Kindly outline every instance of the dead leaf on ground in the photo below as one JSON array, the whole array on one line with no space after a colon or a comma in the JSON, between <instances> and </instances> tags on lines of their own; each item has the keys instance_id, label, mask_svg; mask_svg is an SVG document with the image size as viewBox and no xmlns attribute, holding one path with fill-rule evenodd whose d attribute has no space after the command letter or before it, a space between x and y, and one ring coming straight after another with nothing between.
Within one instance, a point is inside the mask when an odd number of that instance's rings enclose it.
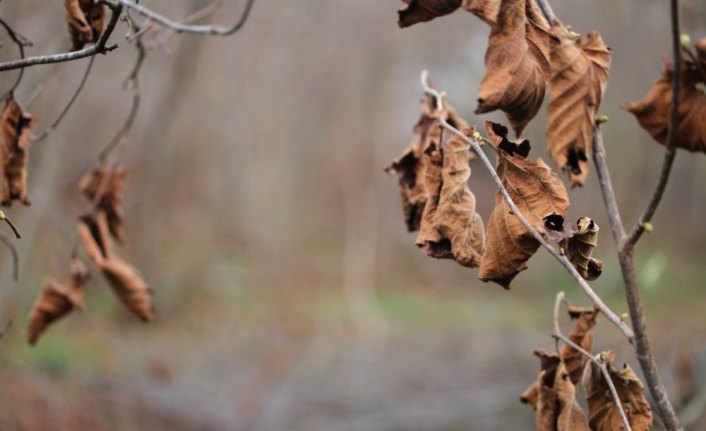
<instances>
[{"instance_id":1,"label":"dead leaf on ground","mask_svg":"<svg viewBox=\"0 0 706 431\"><path fill-rule=\"evenodd\" d=\"M27 206L31 203L27 193L27 174L28 152L33 130L36 124L36 119L22 108L11 94L7 100L1 116L2 128L2 144L0 150L0 161L3 171L0 188L0 205L10 206L13 200L18 200Z\"/></svg>"},{"instance_id":2,"label":"dead leaf on ground","mask_svg":"<svg viewBox=\"0 0 706 431\"><path fill-rule=\"evenodd\" d=\"M402 28L408 27L417 23L430 21L438 17L450 14L459 8L462 2L461 0L402 0L408 5L398 12L399 17L398 21L398 25Z\"/></svg>"},{"instance_id":3,"label":"dead leaf on ground","mask_svg":"<svg viewBox=\"0 0 706 431\"><path fill-rule=\"evenodd\" d=\"M114 166L101 166L93 169L84 176L79 183L79 188L86 198L94 202L99 195L101 197L97 203L98 208L106 214L110 232L113 237L120 242L124 242L124 218L122 205L125 182L127 171L124 166L118 165Z\"/></svg>"},{"instance_id":4,"label":"dead leaf on ground","mask_svg":"<svg viewBox=\"0 0 706 431\"><path fill-rule=\"evenodd\" d=\"M592 156L593 133L596 117L607 82L611 58L610 52L597 32L591 32L585 38L569 33L559 22L550 28L551 40L550 61L551 71L549 80L550 100L548 111L548 128L547 135L549 151L558 166L563 170L568 171L572 187L584 185L589 169L589 162Z\"/></svg>"},{"instance_id":5,"label":"dead leaf on ground","mask_svg":"<svg viewBox=\"0 0 706 431\"><path fill-rule=\"evenodd\" d=\"M96 42L103 30L105 23L105 7L94 0L65 0L65 19L68 26L72 44L70 51L80 50L88 43Z\"/></svg>"},{"instance_id":6,"label":"dead leaf on ground","mask_svg":"<svg viewBox=\"0 0 706 431\"><path fill-rule=\"evenodd\" d=\"M613 369L612 364L616 355L609 352L601 354L608 366L609 375L615 387L631 427L633 431L647 431L652 426L653 418L650 406L644 396L644 387L632 369L626 364L619 370ZM598 366L591 362L586 365L583 380L589 411L589 424L594 431L608 431L625 430L618 408L615 404L608 386Z\"/></svg>"},{"instance_id":7,"label":"dead leaf on ground","mask_svg":"<svg viewBox=\"0 0 706 431\"><path fill-rule=\"evenodd\" d=\"M706 94L697 86L706 84L693 63L684 61L677 117L677 126L675 131L676 147L685 149L692 152L700 151L706 153ZM664 59L664 70L661 77L654 84L651 90L642 101L623 104L622 107L634 115L641 127L647 131L659 144L666 145L668 126L671 117L672 85L673 68L668 60Z\"/></svg>"},{"instance_id":8,"label":"dead leaf on ground","mask_svg":"<svg viewBox=\"0 0 706 431\"><path fill-rule=\"evenodd\" d=\"M576 400L576 386L572 383L563 361L555 354L551 354L543 350L539 350L534 353L540 358L541 366L539 377L539 389L537 399L537 407L535 413L537 427L539 431L590 431L584 414Z\"/></svg>"},{"instance_id":9,"label":"dead leaf on ground","mask_svg":"<svg viewBox=\"0 0 706 431\"><path fill-rule=\"evenodd\" d=\"M557 175L540 159L528 160L530 145L528 140L510 141L507 137L508 129L501 124L486 122L486 126L490 143L496 150L498 154L497 172L511 198L532 226L540 232L544 230L544 219L553 213L565 218L570 203L564 185ZM486 250L481 261L479 278L484 281L493 281L507 288L518 273L527 268L527 261L537 250L540 244L515 216L498 190L495 206L488 223Z\"/></svg>"},{"instance_id":10,"label":"dead leaf on ground","mask_svg":"<svg viewBox=\"0 0 706 431\"><path fill-rule=\"evenodd\" d=\"M78 224L79 236L86 252L96 265L100 268L109 284L115 293L129 309L144 321L150 321L154 316L152 305L151 292L141 274L130 264L113 254L111 246L106 215L100 211L97 216L86 215L80 218Z\"/></svg>"},{"instance_id":11,"label":"dead leaf on ground","mask_svg":"<svg viewBox=\"0 0 706 431\"><path fill-rule=\"evenodd\" d=\"M546 59L541 55L542 49L535 49L539 43L548 48L548 38L537 37L532 40L534 48L530 49L528 41L528 26L526 0L502 0L496 24L492 26L485 58L485 75L481 82L477 96L478 105L474 113L479 114L490 112L499 109L506 113L517 136L521 134L525 127L536 115L542 104L545 92L545 80L544 71Z\"/></svg>"}]
</instances>

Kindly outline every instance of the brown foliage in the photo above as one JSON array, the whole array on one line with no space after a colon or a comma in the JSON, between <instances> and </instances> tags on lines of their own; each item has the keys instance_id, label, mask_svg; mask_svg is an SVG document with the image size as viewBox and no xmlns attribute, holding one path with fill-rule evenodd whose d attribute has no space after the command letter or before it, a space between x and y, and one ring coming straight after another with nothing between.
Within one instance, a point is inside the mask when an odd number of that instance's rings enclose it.
<instances>
[{"instance_id":1,"label":"brown foliage","mask_svg":"<svg viewBox=\"0 0 706 431\"><path fill-rule=\"evenodd\" d=\"M514 142L507 139L508 129L498 123L486 122L489 140L498 153L497 172L512 199L534 228L543 232L545 217L554 214L564 217L569 208L569 200L563 184L556 174L540 159L532 161L527 159L531 147L527 140ZM537 250L540 244L512 212L502 196L498 191L494 210L488 222L486 251L481 261L479 278L484 281L493 281L507 288L518 273L527 268L527 261Z\"/></svg>"},{"instance_id":2,"label":"brown foliage","mask_svg":"<svg viewBox=\"0 0 706 431\"><path fill-rule=\"evenodd\" d=\"M592 258L593 249L597 246L597 240L599 228L589 217L581 217L577 223L577 229L569 240L566 252L568 258L574 265L581 276L588 281L594 280L601 275L603 264L600 260Z\"/></svg>"},{"instance_id":3,"label":"brown foliage","mask_svg":"<svg viewBox=\"0 0 706 431\"><path fill-rule=\"evenodd\" d=\"M482 20L492 26L496 24L500 6L500 0L464 0L462 7L477 16Z\"/></svg>"},{"instance_id":4,"label":"brown foliage","mask_svg":"<svg viewBox=\"0 0 706 431\"><path fill-rule=\"evenodd\" d=\"M105 23L105 8L94 0L65 0L65 17L72 43L71 51L76 51L81 49L88 43L96 42L103 30Z\"/></svg>"},{"instance_id":5,"label":"brown foliage","mask_svg":"<svg viewBox=\"0 0 706 431\"><path fill-rule=\"evenodd\" d=\"M506 113L515 132L519 136L541 107L545 92L545 78L546 58L543 53L548 51L548 37L540 37L543 30L540 26L546 27L546 22L537 13L532 16L536 19L529 22L527 16L528 8L531 12L533 6L527 4L525 0L503 0L496 21L492 26L485 58L486 73L478 89L476 115L500 109ZM531 46L528 39L531 35Z\"/></svg>"},{"instance_id":6,"label":"brown foliage","mask_svg":"<svg viewBox=\"0 0 706 431\"><path fill-rule=\"evenodd\" d=\"M541 369L539 375L539 387L535 415L538 431L589 431L585 416L576 400L576 386L572 383L563 361L556 355L540 350L534 353L541 359Z\"/></svg>"},{"instance_id":7,"label":"brown foliage","mask_svg":"<svg viewBox=\"0 0 706 431\"><path fill-rule=\"evenodd\" d=\"M31 141L32 132L36 124L36 119L31 115L23 110L11 94L7 100L0 119L2 126L2 141L0 149L0 161L3 171L0 188L0 205L10 206L13 200L18 200L26 205L31 205L27 193L27 172L28 152Z\"/></svg>"},{"instance_id":8,"label":"brown foliage","mask_svg":"<svg viewBox=\"0 0 706 431\"><path fill-rule=\"evenodd\" d=\"M697 86L706 84L706 79L697 66L691 62L684 62L682 75L675 133L675 146L693 152L697 151L706 152L706 94ZM623 104L623 108L635 115L641 127L645 129L659 144L666 145L668 125L671 117L672 85L673 68L666 58L662 76L654 84L651 90L642 101ZM706 63L706 53L697 50L702 63ZM706 50L706 39L699 42L705 47L696 49Z\"/></svg>"},{"instance_id":9,"label":"brown foliage","mask_svg":"<svg viewBox=\"0 0 706 431\"><path fill-rule=\"evenodd\" d=\"M407 27L422 22L426 22L438 17L452 13L460 7L462 2L461 0L402 0L408 5L398 12L399 18L398 23L401 28Z\"/></svg>"},{"instance_id":10,"label":"brown foliage","mask_svg":"<svg viewBox=\"0 0 706 431\"><path fill-rule=\"evenodd\" d=\"M124 220L122 204L124 187L127 171L123 166L100 166L90 171L83 177L79 183L79 187L86 198L93 202L98 198L97 207L106 214L108 223L109 230L112 236L120 242L124 242Z\"/></svg>"},{"instance_id":11,"label":"brown foliage","mask_svg":"<svg viewBox=\"0 0 706 431\"><path fill-rule=\"evenodd\" d=\"M630 367L626 364L619 370L614 370L611 364L614 360L614 354L607 352L601 355L607 364L610 377L616 389L631 427L633 431L647 431L651 427L653 420L651 409L643 393L643 385ZM609 388L599 368L594 363L589 363L586 367L583 379L589 411L589 421L591 429L597 431L625 430L618 408L613 401Z\"/></svg>"},{"instance_id":12,"label":"brown foliage","mask_svg":"<svg viewBox=\"0 0 706 431\"><path fill-rule=\"evenodd\" d=\"M78 230L81 241L88 255L101 270L114 292L130 310L144 321L150 321L154 316L151 300L151 292L140 273L130 264L113 254L111 246L106 215L100 211L97 216L87 215L79 218Z\"/></svg>"},{"instance_id":13,"label":"brown foliage","mask_svg":"<svg viewBox=\"0 0 706 431\"><path fill-rule=\"evenodd\" d=\"M551 71L549 80L550 92L550 101L548 111L548 149L560 169L568 171L572 187L584 185L589 169L589 161L592 155L593 130L595 126L595 120L607 82L610 65L610 52L597 32L591 32L584 38L568 32L561 24L557 23L550 28L551 40L550 61Z\"/></svg>"}]
</instances>

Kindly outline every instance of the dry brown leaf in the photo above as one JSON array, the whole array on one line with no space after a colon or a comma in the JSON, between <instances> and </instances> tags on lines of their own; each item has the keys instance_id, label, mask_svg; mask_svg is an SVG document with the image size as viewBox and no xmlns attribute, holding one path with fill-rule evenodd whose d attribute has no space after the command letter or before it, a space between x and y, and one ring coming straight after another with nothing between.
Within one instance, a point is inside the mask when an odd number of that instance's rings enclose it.
<instances>
[{"instance_id":1,"label":"dry brown leaf","mask_svg":"<svg viewBox=\"0 0 706 431\"><path fill-rule=\"evenodd\" d=\"M89 270L81 260L73 256L70 263L70 280L67 286L67 294L73 305L81 310L85 310L85 292L86 284L91 276Z\"/></svg>"},{"instance_id":2,"label":"dry brown leaf","mask_svg":"<svg viewBox=\"0 0 706 431\"><path fill-rule=\"evenodd\" d=\"M102 211L95 217L88 215L79 218L78 228L79 236L88 255L101 270L114 292L128 308L144 321L149 321L155 316L152 306L151 292L141 274L133 266L112 253L106 216Z\"/></svg>"},{"instance_id":3,"label":"dry brown leaf","mask_svg":"<svg viewBox=\"0 0 706 431\"><path fill-rule=\"evenodd\" d=\"M94 0L65 0L65 17L68 27L72 44L71 51L76 51L82 49L86 44L97 41L104 28L105 22L105 8Z\"/></svg>"},{"instance_id":4,"label":"dry brown leaf","mask_svg":"<svg viewBox=\"0 0 706 431\"><path fill-rule=\"evenodd\" d=\"M120 242L124 242L124 220L122 204L123 200L123 194L127 170L122 166L101 166L94 169L89 172L83 177L79 183L79 188L83 193L86 198L93 202L99 196L101 197L97 203L98 208L106 214L109 228L111 235Z\"/></svg>"},{"instance_id":5,"label":"dry brown leaf","mask_svg":"<svg viewBox=\"0 0 706 431\"><path fill-rule=\"evenodd\" d=\"M33 306L29 314L28 341L31 345L35 344L48 325L68 314L72 310L74 306L70 299L66 288L53 278L47 278L42 289Z\"/></svg>"},{"instance_id":6,"label":"dry brown leaf","mask_svg":"<svg viewBox=\"0 0 706 431\"><path fill-rule=\"evenodd\" d=\"M496 24L500 6L500 0L464 0L461 7L475 15L485 22L492 26Z\"/></svg>"},{"instance_id":7,"label":"dry brown leaf","mask_svg":"<svg viewBox=\"0 0 706 431\"><path fill-rule=\"evenodd\" d=\"M398 24L402 29L421 22L426 22L438 17L450 14L456 10L461 6L461 0L402 0L408 5L398 12L399 17Z\"/></svg>"},{"instance_id":8,"label":"dry brown leaf","mask_svg":"<svg viewBox=\"0 0 706 431\"><path fill-rule=\"evenodd\" d=\"M700 151L706 153L706 95L697 85L704 84L703 80L699 81L700 77L693 64L685 62L683 66L682 82L677 117L677 127L675 131L676 146L692 152ZM659 144L666 145L668 124L671 116L672 86L673 69L669 61L665 59L665 66L662 76L655 82L653 87L642 101L623 104L623 108L635 115L639 123Z\"/></svg>"},{"instance_id":9,"label":"dry brown leaf","mask_svg":"<svg viewBox=\"0 0 706 431\"><path fill-rule=\"evenodd\" d=\"M568 313L571 318L577 320L569 337L569 339L589 353L592 351L593 343L593 338L592 329L595 325L598 312L597 308L588 308L574 307L570 305L568 309ZM583 371L585 365L588 360L586 356L569 345L565 344L560 352L560 358L564 362L566 369L569 374L571 382L575 385L580 381ZM538 381L533 384L521 395L520 400L524 403L529 404L536 409L538 400L540 383Z\"/></svg>"},{"instance_id":10,"label":"dry brown leaf","mask_svg":"<svg viewBox=\"0 0 706 431\"><path fill-rule=\"evenodd\" d=\"M589 431L585 416L576 400L576 389L564 364L558 356L539 349L535 354L541 359L541 370L539 376L539 387L535 415L538 431Z\"/></svg>"},{"instance_id":11,"label":"dry brown leaf","mask_svg":"<svg viewBox=\"0 0 706 431\"><path fill-rule=\"evenodd\" d=\"M610 52L597 32L591 32L585 38L568 33L559 22L550 28L551 40L550 61L551 71L549 80L550 92L550 101L548 111L548 128L547 135L549 152L559 167L563 170L568 171L572 187L584 185L589 169L589 161L592 155L592 143L596 117L607 82L610 65Z\"/></svg>"},{"instance_id":12,"label":"dry brown leaf","mask_svg":"<svg viewBox=\"0 0 706 431\"><path fill-rule=\"evenodd\" d=\"M0 150L0 162L2 166L2 176L0 188L0 205L10 206L13 200L18 200L25 205L31 205L27 192L27 172L28 152L33 130L36 124L36 119L31 115L23 110L11 94L7 100L0 119L2 123L2 144Z\"/></svg>"},{"instance_id":13,"label":"dry brown leaf","mask_svg":"<svg viewBox=\"0 0 706 431\"><path fill-rule=\"evenodd\" d=\"M644 396L642 383L630 367L626 363L621 370L614 370L611 364L614 360L614 354L607 352L601 355L608 365L608 371L631 427L633 431L647 431L651 427L653 420L650 406ZM591 362L587 364L584 373L583 380L589 411L589 421L592 431L614 431L625 430L619 411L613 400L608 386L598 366Z\"/></svg>"},{"instance_id":14,"label":"dry brown leaf","mask_svg":"<svg viewBox=\"0 0 706 431\"><path fill-rule=\"evenodd\" d=\"M506 113L517 136L521 134L524 128L538 112L544 99L545 89L544 65L541 57L537 57L537 49L530 50L528 39L528 25L526 0L502 0L496 24L492 27L485 57L486 72L478 90L476 114L481 114L499 109ZM541 43L542 39L537 36L532 44ZM543 42L548 45L548 37Z\"/></svg>"},{"instance_id":15,"label":"dry brown leaf","mask_svg":"<svg viewBox=\"0 0 706 431\"><path fill-rule=\"evenodd\" d=\"M486 122L489 140L498 153L497 172L512 199L532 226L541 232L544 228L544 220L548 215L555 214L565 218L570 203L564 185L558 177L541 159L527 160L531 144L526 140L514 142L507 139L508 129L501 124ZM518 273L527 268L527 261L538 249L539 243L512 212L499 191L498 191L494 210L488 221L486 250L481 261L479 278L484 281L493 281L507 288Z\"/></svg>"},{"instance_id":16,"label":"dry brown leaf","mask_svg":"<svg viewBox=\"0 0 706 431\"><path fill-rule=\"evenodd\" d=\"M597 246L597 240L599 228L589 217L581 217L577 223L577 229L574 234L568 241L566 254L569 259L583 278L589 281L595 280L601 275L603 264L600 260L592 258L593 249Z\"/></svg>"}]
</instances>

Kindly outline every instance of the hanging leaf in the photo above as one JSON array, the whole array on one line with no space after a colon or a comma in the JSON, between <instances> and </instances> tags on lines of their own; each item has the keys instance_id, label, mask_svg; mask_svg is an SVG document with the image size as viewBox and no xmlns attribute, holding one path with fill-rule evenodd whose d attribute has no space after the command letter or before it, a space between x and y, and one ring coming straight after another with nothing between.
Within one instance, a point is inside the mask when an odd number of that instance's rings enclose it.
<instances>
[{"instance_id":1,"label":"hanging leaf","mask_svg":"<svg viewBox=\"0 0 706 431\"><path fill-rule=\"evenodd\" d=\"M548 128L547 135L549 152L559 167L563 170L568 171L572 187L584 185L589 169L589 161L592 156L593 131L596 117L607 82L610 65L610 52L597 32L591 32L584 38L568 32L559 22L550 28L551 40L550 61L551 71L549 80L550 92L550 101L548 111Z\"/></svg>"},{"instance_id":2,"label":"hanging leaf","mask_svg":"<svg viewBox=\"0 0 706 431\"><path fill-rule=\"evenodd\" d=\"M111 247L106 215L100 211L97 216L86 215L79 219L78 228L79 236L86 252L93 261L101 270L112 289L125 305L129 309L144 321L150 321L154 316L151 300L151 292L140 273L131 265L113 254Z\"/></svg>"},{"instance_id":3,"label":"hanging leaf","mask_svg":"<svg viewBox=\"0 0 706 431\"><path fill-rule=\"evenodd\" d=\"M544 220L548 215L555 214L565 218L570 203L562 182L541 159L527 160L530 149L529 141L525 140L514 142L507 139L508 129L501 124L486 122L489 140L498 153L497 173L512 199L532 226L541 232L544 230ZM493 281L507 288L518 273L527 268L527 261L537 250L540 244L512 212L499 191L496 195L495 207L488 221L486 250L481 261L479 278L484 281Z\"/></svg>"},{"instance_id":4,"label":"hanging leaf","mask_svg":"<svg viewBox=\"0 0 706 431\"><path fill-rule=\"evenodd\" d=\"M90 272L83 262L75 257L70 260L70 280L67 286L67 294L73 305L81 310L85 310L85 291L86 285L91 276Z\"/></svg>"},{"instance_id":5,"label":"hanging leaf","mask_svg":"<svg viewBox=\"0 0 706 431\"><path fill-rule=\"evenodd\" d=\"M615 357L614 353L606 352L601 355L602 359L608 364L609 375L615 387L631 427L633 431L647 431L651 427L653 420L650 406L644 396L642 383L630 367L626 363L621 370L614 370L611 365ZM589 412L589 423L593 431L612 431L625 429L618 409L614 402L607 384L598 366L590 362L585 368L583 380Z\"/></svg>"},{"instance_id":6,"label":"hanging leaf","mask_svg":"<svg viewBox=\"0 0 706 431\"><path fill-rule=\"evenodd\" d=\"M94 0L65 0L65 17L68 27L72 44L70 51L81 50L86 44L96 42L103 30L105 23L105 8Z\"/></svg>"},{"instance_id":7,"label":"hanging leaf","mask_svg":"<svg viewBox=\"0 0 706 431\"><path fill-rule=\"evenodd\" d=\"M398 12L399 17L398 24L402 29L418 23L430 21L438 17L450 14L456 10L461 6L461 0L402 0L408 5Z\"/></svg>"},{"instance_id":8,"label":"hanging leaf","mask_svg":"<svg viewBox=\"0 0 706 431\"><path fill-rule=\"evenodd\" d=\"M492 26L485 58L486 73L478 89L476 114L486 113L499 109L506 113L515 133L519 136L525 127L538 112L543 102L545 91L545 81L541 56L537 59L537 51L529 49L527 27L526 4L525 0L502 0L496 24ZM539 37L535 43L540 43Z\"/></svg>"},{"instance_id":9,"label":"hanging leaf","mask_svg":"<svg viewBox=\"0 0 706 431\"><path fill-rule=\"evenodd\" d=\"M2 123L2 144L0 150L0 161L2 165L2 175L0 189L0 205L10 206L13 200L18 200L25 205L31 205L27 192L27 172L28 152L33 130L36 124L36 119L31 115L23 110L11 94L7 100L0 119Z\"/></svg>"},{"instance_id":10,"label":"hanging leaf","mask_svg":"<svg viewBox=\"0 0 706 431\"><path fill-rule=\"evenodd\" d=\"M706 153L706 94L697 86L706 84L695 64L684 61L677 118L677 125L675 131L676 147L685 149L692 152L700 151ZM653 88L642 101L623 104L623 108L635 115L641 127L647 131L658 143L665 145L667 137L667 131L671 116L672 84L673 68L667 59L664 59L665 67L662 75L654 84Z\"/></svg>"},{"instance_id":11,"label":"hanging leaf","mask_svg":"<svg viewBox=\"0 0 706 431\"><path fill-rule=\"evenodd\" d=\"M580 275L589 282L601 276L603 264L600 260L592 258L593 249L597 246L597 239L599 228L589 217L581 217L577 223L577 229L574 234L569 240L566 252L568 258L576 268Z\"/></svg>"},{"instance_id":12,"label":"hanging leaf","mask_svg":"<svg viewBox=\"0 0 706 431\"><path fill-rule=\"evenodd\" d=\"M466 10L472 13L493 27L496 23L500 7L500 0L464 0L462 6Z\"/></svg>"},{"instance_id":13,"label":"hanging leaf","mask_svg":"<svg viewBox=\"0 0 706 431\"><path fill-rule=\"evenodd\" d=\"M597 308L586 308L576 307L569 305L568 309L568 313L571 319L577 320L568 339L589 353L592 351L593 343L593 335L592 330L595 325L598 312ZM560 351L560 357L564 364L569 375L571 381L575 386L581 379L583 370L588 358L569 344L565 344ZM538 400L540 383L537 381L528 388L521 396L520 400L524 403L529 404L536 409Z\"/></svg>"},{"instance_id":14,"label":"hanging leaf","mask_svg":"<svg viewBox=\"0 0 706 431\"><path fill-rule=\"evenodd\" d=\"M124 220L122 204L124 188L127 171L124 166L101 166L94 169L89 172L83 177L79 183L79 188L83 193L86 198L93 202L99 197L97 204L98 208L106 214L110 232L113 237L120 242L124 242Z\"/></svg>"},{"instance_id":15,"label":"hanging leaf","mask_svg":"<svg viewBox=\"0 0 706 431\"><path fill-rule=\"evenodd\" d=\"M541 366L539 377L539 389L537 399L537 407L535 413L537 427L539 431L589 431L585 416L575 399L576 389L564 364L558 356L539 349L535 354L540 358Z\"/></svg>"}]
</instances>

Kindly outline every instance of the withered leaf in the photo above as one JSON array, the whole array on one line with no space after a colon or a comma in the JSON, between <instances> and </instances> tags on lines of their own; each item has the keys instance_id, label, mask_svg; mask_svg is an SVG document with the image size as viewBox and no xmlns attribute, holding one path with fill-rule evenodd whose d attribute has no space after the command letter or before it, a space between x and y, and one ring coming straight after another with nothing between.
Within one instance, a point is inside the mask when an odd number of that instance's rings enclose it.
<instances>
[{"instance_id":1,"label":"withered leaf","mask_svg":"<svg viewBox=\"0 0 706 431\"><path fill-rule=\"evenodd\" d=\"M36 119L31 115L23 110L11 94L7 100L0 119L2 123L2 142L0 150L0 161L3 170L0 188L0 205L10 206L13 200L18 200L27 206L31 204L27 191L27 172L28 152L33 130L36 124Z\"/></svg>"},{"instance_id":2,"label":"withered leaf","mask_svg":"<svg viewBox=\"0 0 706 431\"><path fill-rule=\"evenodd\" d=\"M564 218L570 204L564 184L541 159L527 160L531 144L526 140L514 142L507 139L508 129L500 124L490 122L486 122L489 140L498 153L497 173L512 199L532 226L541 232L544 228L544 218L553 213ZM498 191L494 209L488 222L486 250L481 261L479 278L484 281L493 281L507 288L518 273L527 268L527 261L537 250L540 244L512 212L502 196Z\"/></svg>"},{"instance_id":3,"label":"withered leaf","mask_svg":"<svg viewBox=\"0 0 706 431\"><path fill-rule=\"evenodd\" d=\"M476 114L485 113L499 109L506 113L515 133L519 136L525 127L538 112L543 102L545 91L545 80L541 58L537 58L537 51L529 49L527 27L526 0L502 0L496 24L492 26L485 58L486 70L478 91Z\"/></svg>"},{"instance_id":4,"label":"withered leaf","mask_svg":"<svg viewBox=\"0 0 706 431\"><path fill-rule=\"evenodd\" d=\"M124 242L124 220L122 204L123 200L123 194L127 170L122 166L119 165L115 166L101 166L94 169L89 172L83 177L79 183L79 189L83 192L84 196L92 202L99 198L97 204L98 208L106 214L110 232L113 237L120 242Z\"/></svg>"},{"instance_id":5,"label":"withered leaf","mask_svg":"<svg viewBox=\"0 0 706 431\"><path fill-rule=\"evenodd\" d=\"M80 259L73 257L70 263L70 280L67 286L67 294L74 306L82 310L85 308L85 291L86 283L90 280L91 275L88 269Z\"/></svg>"},{"instance_id":6,"label":"withered leaf","mask_svg":"<svg viewBox=\"0 0 706 431\"><path fill-rule=\"evenodd\" d=\"M706 152L706 94L696 86L706 84L695 69L695 65L685 62L683 66L680 94L677 116L677 125L675 131L676 146L692 152L697 151ZM666 145L668 125L671 117L672 83L673 69L668 60L665 59L665 66L662 76L655 82L653 87L642 101L623 104L623 108L635 115L638 122L659 144Z\"/></svg>"},{"instance_id":7,"label":"withered leaf","mask_svg":"<svg viewBox=\"0 0 706 431\"><path fill-rule=\"evenodd\" d=\"M399 17L398 24L402 29L421 22L426 22L438 17L450 14L459 8L462 2L461 0L402 0L408 5L398 12Z\"/></svg>"},{"instance_id":8,"label":"withered leaf","mask_svg":"<svg viewBox=\"0 0 706 431\"><path fill-rule=\"evenodd\" d=\"M106 215L100 211L97 216L87 215L80 218L78 225L79 236L86 252L96 265L100 268L115 294L121 299L124 305L144 321L150 321L154 316L152 305L151 292L141 274L133 266L112 253Z\"/></svg>"},{"instance_id":9,"label":"withered leaf","mask_svg":"<svg viewBox=\"0 0 706 431\"><path fill-rule=\"evenodd\" d=\"M615 387L631 427L633 431L647 431L651 427L653 420L650 406L644 396L642 383L631 368L626 364L619 370L614 370L611 364L614 359L614 354L607 352L601 355L608 365L609 375ZM625 429L618 409L614 402L607 384L598 366L592 362L587 364L584 373L583 380L589 411L589 423L593 431L612 431Z\"/></svg>"},{"instance_id":10,"label":"withered leaf","mask_svg":"<svg viewBox=\"0 0 706 431\"><path fill-rule=\"evenodd\" d=\"M539 431L589 431L585 416L576 400L576 389L562 360L557 355L541 350L534 352L541 359L541 370L539 376L539 389L537 399L537 407L535 413L537 427Z\"/></svg>"},{"instance_id":11,"label":"withered leaf","mask_svg":"<svg viewBox=\"0 0 706 431\"><path fill-rule=\"evenodd\" d=\"M611 59L610 52L597 32L591 32L584 38L568 32L560 23L556 23L550 28L551 40L550 61L551 71L549 80L550 92L550 101L548 111L548 149L560 169L568 171L572 187L584 185L589 169L589 161L592 155L593 132L595 125L595 120L607 82Z\"/></svg>"},{"instance_id":12,"label":"withered leaf","mask_svg":"<svg viewBox=\"0 0 706 431\"><path fill-rule=\"evenodd\" d=\"M568 258L576 268L580 275L585 279L589 281L594 280L600 276L602 272L603 262L592 257L593 250L597 245L597 239L599 228L597 224L591 219L587 217L581 217L577 223L577 228L575 232L568 242L566 253Z\"/></svg>"},{"instance_id":13,"label":"withered leaf","mask_svg":"<svg viewBox=\"0 0 706 431\"><path fill-rule=\"evenodd\" d=\"M593 346L593 335L592 330L595 325L598 312L596 308L588 308L576 307L569 305L568 310L569 316L576 321L569 338L574 343L590 353ZM571 381L575 386L581 379L584 368L588 358L569 344L565 344L562 348L559 355L565 366ZM536 410L539 393L540 382L538 380L528 388L521 396L521 401L531 405Z\"/></svg>"},{"instance_id":14,"label":"withered leaf","mask_svg":"<svg viewBox=\"0 0 706 431\"><path fill-rule=\"evenodd\" d=\"M496 24L500 6L500 0L464 0L462 6L466 10L472 13L488 24L492 26Z\"/></svg>"},{"instance_id":15,"label":"withered leaf","mask_svg":"<svg viewBox=\"0 0 706 431\"><path fill-rule=\"evenodd\" d=\"M71 51L76 51L82 49L86 44L96 42L103 30L105 23L105 8L94 0L65 0L65 17L68 27L72 44Z\"/></svg>"}]
</instances>

